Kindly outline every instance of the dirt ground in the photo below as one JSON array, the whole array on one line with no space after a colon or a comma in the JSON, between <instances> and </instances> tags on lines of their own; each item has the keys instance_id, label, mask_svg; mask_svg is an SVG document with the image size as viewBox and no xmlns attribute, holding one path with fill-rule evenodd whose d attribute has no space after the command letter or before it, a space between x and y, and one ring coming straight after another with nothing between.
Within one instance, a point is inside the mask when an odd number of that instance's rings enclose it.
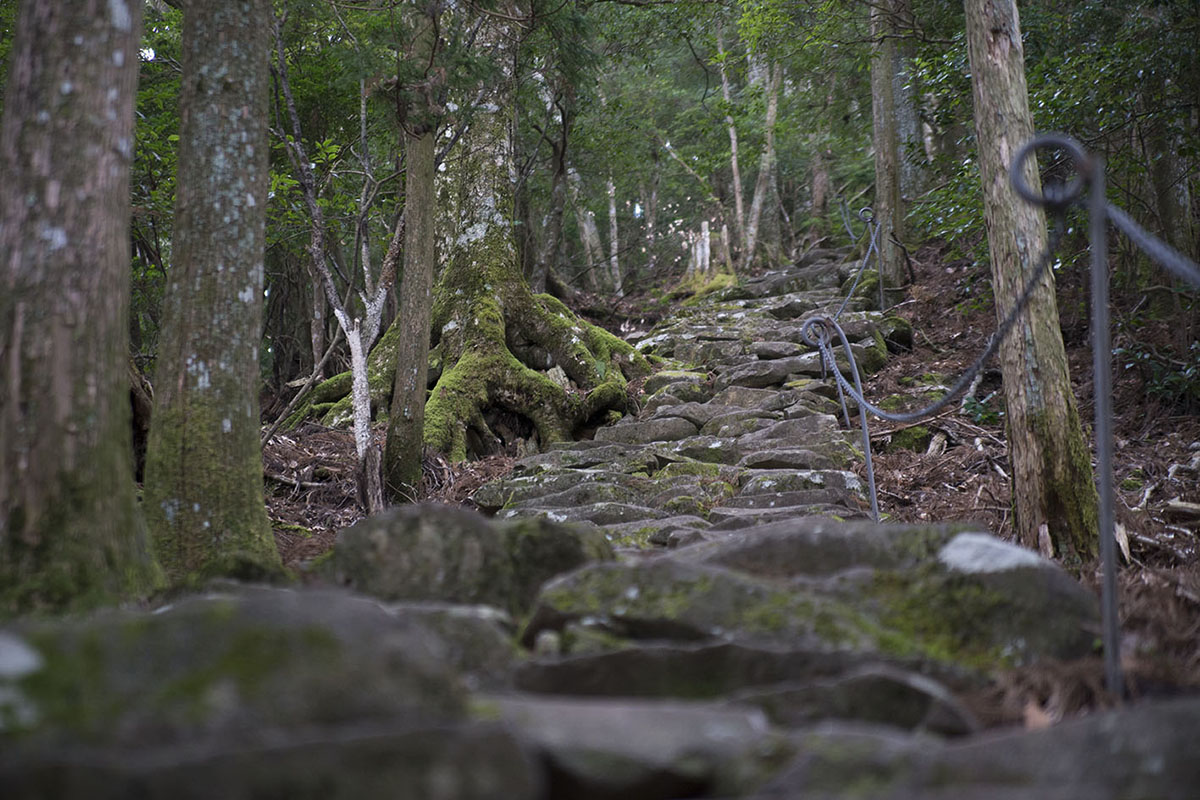
<instances>
[{"instance_id":1,"label":"dirt ground","mask_svg":"<svg viewBox=\"0 0 1200 800\"><path fill-rule=\"evenodd\" d=\"M1122 664L1132 697L1195 691L1200 687L1200 519L1187 504L1200 502L1200 417L1196 410L1156 398L1147 391L1146 374L1118 363L1114 372L1117 517L1124 541L1118 578L1122 639ZM899 450L910 430L875 419L870 428L881 510L893 521L975 520L1005 539L1013 536L1000 374L993 361L966 409L958 404L923 424L929 435ZM913 352L897 355L866 383L866 394L873 399L908 393L918 405L923 390L952 383L982 350L996 325L987 276L981 267L947 258L943 248L926 247L914 254L915 285L894 311L908 319L915 329ZM354 444L351 433L310 424L275 436L264 450L269 509L285 564L296 566L331 548L337 531L363 516L356 493ZM1104 692L1102 663L1098 657L1070 663L1046 663L1010 672L966 700L985 724L1021 722L1033 728L1116 702ZM1059 305L1079 411L1090 437L1093 407L1086 295L1079 274L1059 274ZM498 456L454 466L439 457L427 457L419 499L463 505L475 487L510 470L513 458ZM1138 337L1151 346L1179 345L1180 327L1168 316L1137 328ZM637 327L637 304L631 304L624 326L616 317L600 321L613 329ZM1100 568L1094 563L1080 577L1099 590ZM1114 306L1134 309L1138 300L1114 293ZM1123 329L1114 334L1114 347L1128 346Z\"/></svg>"}]
</instances>

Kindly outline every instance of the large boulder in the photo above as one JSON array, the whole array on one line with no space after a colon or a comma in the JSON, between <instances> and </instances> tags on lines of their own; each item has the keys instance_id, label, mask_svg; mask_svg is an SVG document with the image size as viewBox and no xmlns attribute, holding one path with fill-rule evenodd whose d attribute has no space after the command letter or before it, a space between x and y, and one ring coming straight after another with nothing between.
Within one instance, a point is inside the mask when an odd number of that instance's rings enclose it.
<instances>
[{"instance_id":1,"label":"large boulder","mask_svg":"<svg viewBox=\"0 0 1200 800\"><path fill-rule=\"evenodd\" d=\"M367 518L340 532L332 553L317 568L318 574L336 583L387 600L421 600L494 605L514 613L523 613L545 580L596 559L611 559L612 551L603 534L593 528L562 525L540 516L496 524L475 513L443 505L399 506Z\"/></svg>"},{"instance_id":2,"label":"large boulder","mask_svg":"<svg viewBox=\"0 0 1200 800\"><path fill-rule=\"evenodd\" d=\"M629 563L596 563L556 579L544 585L522 638L530 646L543 630L555 631L582 619L601 622L617 635L640 639L700 640L713 638L782 639L820 641L831 647L871 647L870 625L840 600L823 598L804 590L778 585L727 569L660 557Z\"/></svg>"},{"instance_id":3,"label":"large boulder","mask_svg":"<svg viewBox=\"0 0 1200 800\"><path fill-rule=\"evenodd\" d=\"M0 633L0 784L5 798L143 797L154 798L346 797L381 796L385 786L401 780L415 796L453 798L536 797L539 778L528 756L510 734L496 727L481 727L468 719L465 687L449 659L447 643L420 620L370 600L330 590L240 589L185 599L154 612L114 611L69 620L25 622ZM473 764L472 775L455 777L465 757Z\"/></svg>"},{"instance_id":4,"label":"large boulder","mask_svg":"<svg viewBox=\"0 0 1200 800\"><path fill-rule=\"evenodd\" d=\"M1200 784L1200 761L1196 757L1196 741L1200 734L1200 699L1194 697L1145 703L1114 711L1095 714L1035 731L1012 730L996 732L945 745L926 739L902 736L890 731L821 726L797 736L798 758L754 798L821 798L829 800L1018 800L1033 798L1052 800L1119 800L1125 798L1154 798L1158 800L1191 800Z\"/></svg>"},{"instance_id":5,"label":"large boulder","mask_svg":"<svg viewBox=\"0 0 1200 800\"><path fill-rule=\"evenodd\" d=\"M628 563L595 563L543 585L523 638L531 645L543 630L557 631L585 619L618 637L637 639L779 641L911 658L983 672L1046 658L1075 658L1091 654L1099 616L1095 596L1051 561L990 536L947 526L892 526L869 523L842 523L800 516L677 549L670 555ZM739 509L723 508L712 511L727 514Z\"/></svg>"},{"instance_id":6,"label":"large boulder","mask_svg":"<svg viewBox=\"0 0 1200 800\"><path fill-rule=\"evenodd\" d=\"M543 753L549 768L549 797L577 800L727 796L744 793L765 781L792 752L791 742L770 727L761 711L678 701L633 701L610 699L552 698L508 695L486 699L500 717Z\"/></svg>"}]
</instances>

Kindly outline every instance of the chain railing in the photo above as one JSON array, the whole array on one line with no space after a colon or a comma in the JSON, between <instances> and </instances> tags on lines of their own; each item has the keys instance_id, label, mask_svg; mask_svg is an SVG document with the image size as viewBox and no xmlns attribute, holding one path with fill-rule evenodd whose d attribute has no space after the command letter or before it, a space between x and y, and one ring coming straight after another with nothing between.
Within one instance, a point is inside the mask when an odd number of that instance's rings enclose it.
<instances>
[{"instance_id":1,"label":"chain railing","mask_svg":"<svg viewBox=\"0 0 1200 800\"><path fill-rule=\"evenodd\" d=\"M1049 266L1064 234L1066 210L1082 200L1086 188L1090 225L1092 329L1096 455L1096 479L1099 503L1099 540L1103 574L1101 602L1106 687L1117 698L1125 694L1119 663L1119 629L1116 593L1116 552L1114 500L1110 322L1108 300L1107 227L1109 220L1156 263L1182 279L1200 288L1200 266L1143 229L1119 208L1109 203L1105 196L1103 162L1098 156L1088 154L1077 141L1059 133L1034 137L1019 150L1010 166L1010 179L1016 192L1028 202L1044 207L1055 223L1044 253L1039 258L1016 303L994 333L982 353L940 400L910 412L888 412L869 402L863 394L860 374L847 337L838 320L858 283L857 276L846 299L833 315L816 315L807 319L802 329L805 340L820 351L825 369L834 376L848 427L850 418L843 399L846 394L859 405L867 479L873 518L880 520L867 419L868 413L891 422L910 423L925 419L941 411L965 391L1023 314L1029 300ZM1021 177L1025 162L1040 148L1054 148L1069 154L1078 173L1068 184L1045 186L1041 194L1034 192ZM875 248L876 229L869 207L859 214L872 234L859 278ZM838 369L835 348L840 344L853 383ZM849 233L849 217L843 206L843 220Z\"/></svg>"}]
</instances>

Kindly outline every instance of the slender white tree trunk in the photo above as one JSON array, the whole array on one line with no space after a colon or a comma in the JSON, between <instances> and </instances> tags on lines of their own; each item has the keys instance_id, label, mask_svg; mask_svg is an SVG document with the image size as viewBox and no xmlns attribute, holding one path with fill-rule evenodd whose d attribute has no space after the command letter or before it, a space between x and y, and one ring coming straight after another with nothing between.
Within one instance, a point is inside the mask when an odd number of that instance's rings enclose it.
<instances>
[{"instance_id":1,"label":"slender white tree trunk","mask_svg":"<svg viewBox=\"0 0 1200 800\"><path fill-rule=\"evenodd\" d=\"M619 261L620 243L617 208L616 190L614 181L610 172L606 185L608 201L609 229L610 239L609 246L609 270L614 292L619 297L623 296L622 274Z\"/></svg>"},{"instance_id":2,"label":"slender white tree trunk","mask_svg":"<svg viewBox=\"0 0 1200 800\"><path fill-rule=\"evenodd\" d=\"M567 176L567 183L575 215L581 243L584 253L586 269L585 285L590 289L597 290L601 284L599 272L606 261L594 213L585 207L582 202L580 186L581 180L577 170L568 167Z\"/></svg>"},{"instance_id":3,"label":"slender white tree trunk","mask_svg":"<svg viewBox=\"0 0 1200 800\"><path fill-rule=\"evenodd\" d=\"M736 248L739 252L739 259L744 263L748 257L746 251L747 237L746 220L739 157L739 144L737 128L731 113L727 113L725 118L730 144L730 164L732 176L732 190L735 208L735 228L737 235ZM727 52L724 47L723 26L718 22L717 33L717 40L719 60L719 70L722 86L722 96L727 108L732 108L732 91L726 61Z\"/></svg>"}]
</instances>

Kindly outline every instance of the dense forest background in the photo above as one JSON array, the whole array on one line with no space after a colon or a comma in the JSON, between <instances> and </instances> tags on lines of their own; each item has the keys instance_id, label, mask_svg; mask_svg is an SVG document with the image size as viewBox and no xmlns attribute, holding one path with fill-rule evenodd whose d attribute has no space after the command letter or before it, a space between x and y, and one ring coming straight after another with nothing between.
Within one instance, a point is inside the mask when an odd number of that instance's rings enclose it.
<instances>
[{"instance_id":1,"label":"dense forest background","mask_svg":"<svg viewBox=\"0 0 1200 800\"><path fill-rule=\"evenodd\" d=\"M623 294L652 295L673 289L694 260L692 244L707 221L716 248L721 224L735 230L736 206L762 203L760 260L778 262L845 234L842 213L873 203L870 5L862 2L770 2L736 3L536 3L522 11L510 64L496 64L481 39L480 26L508 14L482 6L471 22L465 13L436 60L445 77L438 159L453 159L480 79L511 68L517 85L507 109L515 139L516 203L520 256L530 277L543 269L554 293L591 292L594 310ZM1193 257L1197 254L1200 165L1198 14L1193 2L1028 2L1021 5L1030 104L1037 129L1068 132L1106 160L1110 198L1151 230ZM364 258L378 271L405 200L401 108L394 90L398 71L418 69L408 57L411 33L402 3L277 3L289 79L326 226L325 239L338 291L354 305ZM986 278L982 200L976 168L963 14L960 3L918 0L891 19L904 64L903 87L919 127L903 148L916 176L909 190L906 246L941 239ZM156 1L148 5L142 46L133 183L131 342L138 367L153 373L172 249L182 24L181 11ZM315 339L332 340L337 327L307 257L310 220L286 144L295 134L282 110L277 77L273 92L265 315L261 355L268 418L281 409L288 383L313 372ZM1117 242L1113 262L1124 364L1144 372L1150 391L1186 405L1200 402L1200 361L1194 305L1148 265L1144 256ZM1121 336L1169 314L1175 342L1151 349ZM1087 235L1075 219L1059 269L1063 281L1077 280ZM0 27L0 57L7 63L16 3L5 3ZM761 178L768 105L775 104L773 159ZM730 131L736 131L742 187L732 188ZM322 370L330 376L349 366L344 344Z\"/></svg>"},{"instance_id":2,"label":"dense forest background","mask_svg":"<svg viewBox=\"0 0 1200 800\"><path fill-rule=\"evenodd\" d=\"M192 505L175 494L178 484L210 481L205 497L226 499L256 475L259 423L354 424L363 505L372 510L418 485L421 444L454 460L574 437L630 411L625 389L651 366L612 332L665 313L671 300L792 262L817 249L864 240L861 208L872 207L878 224L879 271L893 304L914 290L913 253L930 242L980 291L947 304L987 304L989 255L970 49L963 4L941 0L681 2L651 0L450 4L296 1L246 4L225 13L213 4L151 1L143 6L130 178L128 337L136 430L146 436L154 402L159 434L149 433L150 473L176 478L146 482L150 528L178 527ZM1109 199L1183 254L1200 256L1200 13L1192 1L1039 2L1020 7L1025 79L1034 129L1065 131L1104 161ZM1200 403L1200 346L1195 298L1115 235L1112 256L1116 364L1163 407L1190 414ZM224 408L252 409L242 444L199 469L174 434L185 373L193 376L208 320L208 362L230 367ZM1055 270L1067 338L1086 338L1087 225L1075 210ZM236 145L265 133L270 144L265 163L265 235L253 220L259 151L242 166ZM260 531L235 560L276 562L258 509L219 525ZM246 84L241 113L205 117L205 96ZM19 3L0 4L0 61L14 51ZM1060 152L1041 163L1045 179L1070 177L1072 164ZM369 423L390 415L387 449L380 454ZM241 422L214 406L210 425L240 431ZM249 283L220 287L222 269L245 270ZM203 214L230 187L234 212ZM254 361L240 351L258 352L259 381L235 371ZM234 506L261 509L261 495L248 491ZM198 503L191 525L206 531L212 521ZM207 246L244 223L238 243Z\"/></svg>"}]
</instances>

